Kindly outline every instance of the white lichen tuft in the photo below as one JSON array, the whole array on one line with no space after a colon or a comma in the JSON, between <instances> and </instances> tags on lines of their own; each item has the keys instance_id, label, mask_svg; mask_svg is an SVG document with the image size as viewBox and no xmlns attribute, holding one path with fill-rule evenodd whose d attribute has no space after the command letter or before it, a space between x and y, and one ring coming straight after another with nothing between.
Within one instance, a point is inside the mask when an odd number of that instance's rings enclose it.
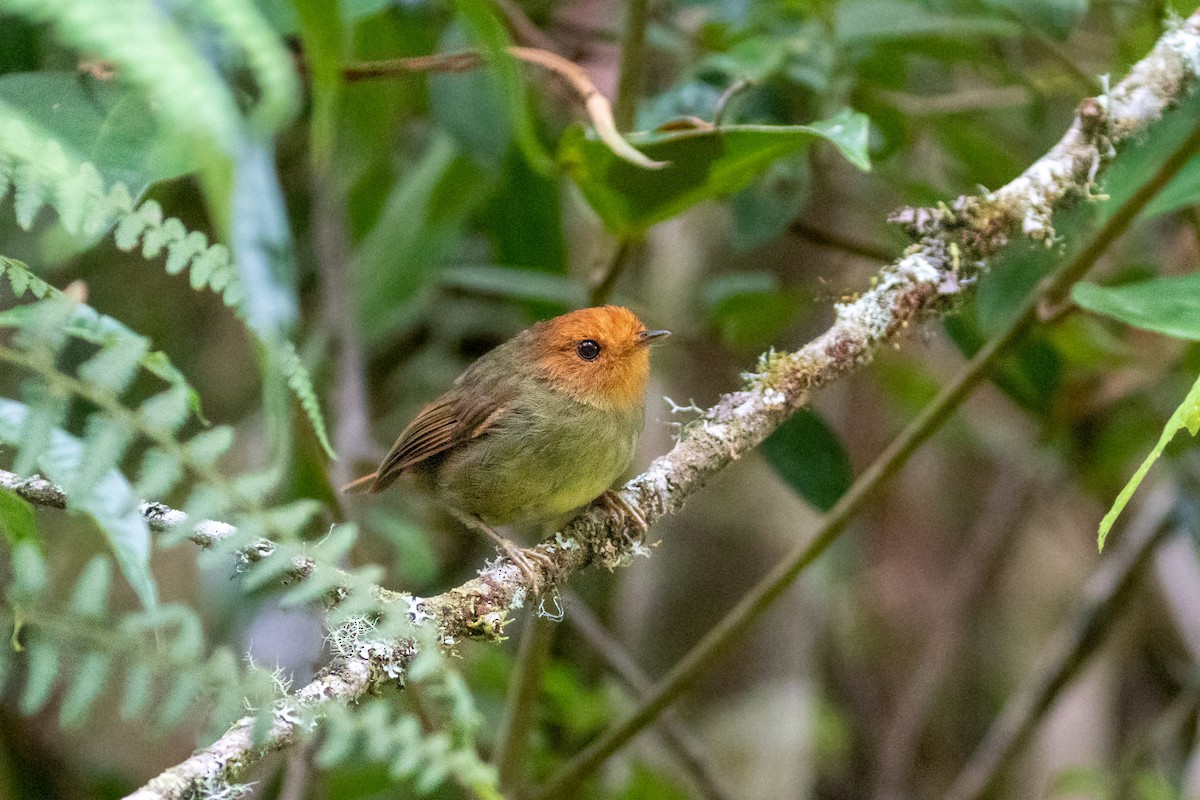
<instances>
[{"instance_id":1,"label":"white lichen tuft","mask_svg":"<svg viewBox=\"0 0 1200 800\"><path fill-rule=\"evenodd\" d=\"M1177 53L1183 60L1186 67L1194 74L1200 75L1200 38L1195 30L1190 29L1179 21L1173 21L1172 25L1174 29L1163 38L1163 45Z\"/></svg>"},{"instance_id":2,"label":"white lichen tuft","mask_svg":"<svg viewBox=\"0 0 1200 800\"><path fill-rule=\"evenodd\" d=\"M572 537L567 537L563 535L561 531L555 532L554 542L561 550L566 551L580 549L581 546L577 540Z\"/></svg>"},{"instance_id":3,"label":"white lichen tuft","mask_svg":"<svg viewBox=\"0 0 1200 800\"><path fill-rule=\"evenodd\" d=\"M407 605L406 612L411 622L415 625L419 625L425 621L432 619L431 615L420 606L424 599L412 595L404 594L401 597Z\"/></svg>"},{"instance_id":4,"label":"white lichen tuft","mask_svg":"<svg viewBox=\"0 0 1200 800\"><path fill-rule=\"evenodd\" d=\"M775 408L784 406L787 402L787 395L778 389L768 388L763 391L761 396L761 400L764 405L769 408Z\"/></svg>"},{"instance_id":5,"label":"white lichen tuft","mask_svg":"<svg viewBox=\"0 0 1200 800\"><path fill-rule=\"evenodd\" d=\"M889 281L893 277L905 277L915 283L927 283L934 284L938 282L942 272L922 252L915 252L901 259L888 277Z\"/></svg>"}]
</instances>

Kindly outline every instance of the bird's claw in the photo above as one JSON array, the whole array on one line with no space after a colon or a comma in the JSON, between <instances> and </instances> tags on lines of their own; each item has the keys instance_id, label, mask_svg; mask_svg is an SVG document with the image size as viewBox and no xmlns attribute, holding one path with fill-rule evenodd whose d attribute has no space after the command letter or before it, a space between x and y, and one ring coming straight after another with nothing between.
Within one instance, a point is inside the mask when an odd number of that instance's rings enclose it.
<instances>
[{"instance_id":1,"label":"bird's claw","mask_svg":"<svg viewBox=\"0 0 1200 800\"><path fill-rule=\"evenodd\" d=\"M626 525L621 532L632 547L641 543L649 529L649 525L640 509L631 503L616 490L607 490L598 498L602 504L611 511ZM638 533L636 538L629 534L628 527L634 527Z\"/></svg>"},{"instance_id":2,"label":"bird's claw","mask_svg":"<svg viewBox=\"0 0 1200 800\"><path fill-rule=\"evenodd\" d=\"M553 560L547 555L535 549L525 549L506 539L499 540L500 548L513 564L519 570L534 593L539 592L542 582L542 575L550 572L554 566ZM534 561L542 568L541 573L534 568Z\"/></svg>"}]
</instances>

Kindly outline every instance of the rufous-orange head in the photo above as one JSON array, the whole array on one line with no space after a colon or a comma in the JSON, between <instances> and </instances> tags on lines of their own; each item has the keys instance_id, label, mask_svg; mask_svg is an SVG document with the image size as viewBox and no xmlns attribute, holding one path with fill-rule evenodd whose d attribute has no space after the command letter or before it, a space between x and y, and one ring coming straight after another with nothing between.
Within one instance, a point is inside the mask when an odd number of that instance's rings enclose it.
<instances>
[{"instance_id":1,"label":"rufous-orange head","mask_svg":"<svg viewBox=\"0 0 1200 800\"><path fill-rule=\"evenodd\" d=\"M554 387L583 403L608 410L624 410L643 403L649 374L648 344L670 333L662 330L648 330L632 311L618 306L604 306L578 310L536 324L531 330L534 361L538 369Z\"/></svg>"}]
</instances>

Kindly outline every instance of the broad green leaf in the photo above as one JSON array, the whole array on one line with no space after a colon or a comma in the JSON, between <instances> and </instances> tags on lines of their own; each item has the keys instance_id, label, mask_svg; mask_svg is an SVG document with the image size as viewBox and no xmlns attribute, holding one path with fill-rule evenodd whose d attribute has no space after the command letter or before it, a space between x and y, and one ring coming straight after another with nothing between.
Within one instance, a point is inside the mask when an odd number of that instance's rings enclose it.
<instances>
[{"instance_id":1,"label":"broad green leaf","mask_svg":"<svg viewBox=\"0 0 1200 800\"><path fill-rule=\"evenodd\" d=\"M123 182L136 197L149 183L186 174L199 166L194 152L175 139L162 134L142 93L117 82L96 80L74 71L11 74L0 76L0 102L18 111L78 161L92 163L108 183Z\"/></svg>"},{"instance_id":2,"label":"broad green leaf","mask_svg":"<svg viewBox=\"0 0 1200 800\"><path fill-rule=\"evenodd\" d=\"M587 289L579 282L564 276L531 269L481 265L448 267L439 275L439 282L443 288L508 299L543 302L567 309L585 304L587 299Z\"/></svg>"},{"instance_id":3,"label":"broad green leaf","mask_svg":"<svg viewBox=\"0 0 1200 800\"><path fill-rule=\"evenodd\" d=\"M169 10L153 0L94 0L86 3L5 2L6 11L24 15L26 19L45 25L55 38L74 49L111 64L124 82L139 89L147 101L145 108L167 129L187 138L196 150L212 151L231 147L241 120L231 86L222 79L214 65L194 46Z\"/></svg>"},{"instance_id":4,"label":"broad green leaf","mask_svg":"<svg viewBox=\"0 0 1200 800\"><path fill-rule=\"evenodd\" d=\"M838 5L835 25L836 37L843 45L877 44L893 41L928 39L955 40L980 37L1013 38L1022 34L1021 26L1015 22L994 16L932 11L923 4L898 0L851 0Z\"/></svg>"},{"instance_id":5,"label":"broad green leaf","mask_svg":"<svg viewBox=\"0 0 1200 800\"><path fill-rule=\"evenodd\" d=\"M266 343L286 338L299 315L292 241L284 200L276 171L273 152L269 144L243 136L239 144L230 199L229 218L230 242L245 294L241 310L249 327Z\"/></svg>"},{"instance_id":6,"label":"broad green leaf","mask_svg":"<svg viewBox=\"0 0 1200 800\"><path fill-rule=\"evenodd\" d=\"M359 246L352 263L360 308L360 317L369 341L373 341L391 329L406 312L405 305L424 284L430 272L437 269L443 259L460 237L468 214L486 199L486 175L471 159L463 155L449 134L438 133L427 145L421 157L396 184L374 227Z\"/></svg>"},{"instance_id":7,"label":"broad green leaf","mask_svg":"<svg viewBox=\"0 0 1200 800\"><path fill-rule=\"evenodd\" d=\"M68 496L68 508L87 513L94 519L112 547L121 570L144 606L152 609L156 604L156 589L149 565L151 547L149 527L139 511L139 501L125 477L115 468L105 473L91 486ZM49 479L61 485L72 485L81 469L84 455L84 446L81 440L55 427L51 432L49 446L38 454L37 465ZM23 430L29 422L31 412L24 404L11 400L0 398L0 441L12 444L20 441Z\"/></svg>"},{"instance_id":8,"label":"broad green leaf","mask_svg":"<svg viewBox=\"0 0 1200 800\"><path fill-rule=\"evenodd\" d=\"M0 489L0 531L11 548L22 542L27 542L36 547L40 547L35 518L31 505L13 492L6 489Z\"/></svg>"},{"instance_id":9,"label":"broad green leaf","mask_svg":"<svg viewBox=\"0 0 1200 800\"><path fill-rule=\"evenodd\" d=\"M1154 198L1147 206L1143 213L1147 216L1154 216L1175 211L1193 206L1200 205L1200 156L1196 156L1188 161L1168 184Z\"/></svg>"},{"instance_id":10,"label":"broad green leaf","mask_svg":"<svg viewBox=\"0 0 1200 800\"><path fill-rule=\"evenodd\" d=\"M496 172L511 149L514 129L510 121L511 108L507 105L505 89L495 73L487 70L473 70L462 73L432 73L427 77L430 121L454 137L463 150L480 166L491 172ZM465 25L456 22L447 27L438 41L438 52L456 52L472 49L474 43ZM480 119L490 120L490 124L480 125ZM525 159L517 149L516 158Z\"/></svg>"},{"instance_id":11,"label":"broad green leaf","mask_svg":"<svg viewBox=\"0 0 1200 800\"><path fill-rule=\"evenodd\" d=\"M763 178L733 196L730 203L733 223L732 244L737 250L748 250L766 243L783 233L791 222L799 216L809 195L809 162L801 156L779 160L768 168Z\"/></svg>"},{"instance_id":12,"label":"broad green leaf","mask_svg":"<svg viewBox=\"0 0 1200 800\"><path fill-rule=\"evenodd\" d=\"M722 340L734 346L760 348L775 340L795 319L802 300L795 292L782 287L774 273L742 272L718 276L705 284L703 291L704 306L709 319L719 332Z\"/></svg>"},{"instance_id":13,"label":"broad green leaf","mask_svg":"<svg viewBox=\"0 0 1200 800\"><path fill-rule=\"evenodd\" d=\"M564 274L568 264L568 250L563 230L563 185L561 180L549 179L534 172L523 157L510 147L501 165L498 184L486 210L488 232L494 244L493 261L500 264L515 265Z\"/></svg>"},{"instance_id":14,"label":"broad green leaf","mask_svg":"<svg viewBox=\"0 0 1200 800\"><path fill-rule=\"evenodd\" d=\"M532 168L540 173L549 174L553 167L553 161L538 138L521 70L515 58L508 53L508 49L513 43L504 22L493 4L484 0L456 0L455 7L478 41L491 69L503 87L510 122L521 150Z\"/></svg>"},{"instance_id":15,"label":"broad green leaf","mask_svg":"<svg viewBox=\"0 0 1200 800\"><path fill-rule=\"evenodd\" d=\"M786 483L802 497L821 511L826 511L833 506L853 481L853 473L848 456L837 436L817 414L807 409L801 409L764 441L761 447L764 457Z\"/></svg>"},{"instance_id":16,"label":"broad green leaf","mask_svg":"<svg viewBox=\"0 0 1200 800\"><path fill-rule=\"evenodd\" d=\"M985 0L986 5L1012 14L1033 30L1046 33L1060 40L1064 40L1088 11L1088 0Z\"/></svg>"},{"instance_id":17,"label":"broad green leaf","mask_svg":"<svg viewBox=\"0 0 1200 800\"><path fill-rule=\"evenodd\" d=\"M1111 213L1140 188L1145 181L1159 169L1167 158L1192 132L1200 112L1200 93L1193 93L1184 98L1143 136L1123 149L1107 171L1098 190L1110 199L1102 205ZM1146 218L1178 210L1200 203L1200 156L1191 158L1161 191L1157 193L1142 212Z\"/></svg>"},{"instance_id":18,"label":"broad green leaf","mask_svg":"<svg viewBox=\"0 0 1200 800\"><path fill-rule=\"evenodd\" d=\"M1072 290L1072 298L1077 304L1090 311L1112 317L1133 326L1182 339L1200 341L1200 272L1179 277L1160 278L1116 287L1104 287L1091 283L1077 283Z\"/></svg>"},{"instance_id":19,"label":"broad green leaf","mask_svg":"<svg viewBox=\"0 0 1200 800\"><path fill-rule=\"evenodd\" d=\"M736 125L713 130L705 129L630 135L629 142L652 160L671 162L660 170L644 170L617 157L604 143L588 136L580 125L568 129L560 142L559 159L611 232L623 237L640 235L653 224L668 219L698 202L742 190L777 160L801 151L815 140L828 140L855 166L866 171L870 166L867 150L869 125L866 116L846 109L830 119L807 125L792 126Z\"/></svg>"},{"instance_id":20,"label":"broad green leaf","mask_svg":"<svg viewBox=\"0 0 1200 800\"><path fill-rule=\"evenodd\" d=\"M1186 428L1193 437L1200 433L1200 378L1198 378L1181 404L1170 417L1156 445L1121 491L1108 512L1100 523L1098 535L1098 548L1102 550L1109 532L1118 517L1150 469L1162 454L1167 445L1179 430Z\"/></svg>"}]
</instances>

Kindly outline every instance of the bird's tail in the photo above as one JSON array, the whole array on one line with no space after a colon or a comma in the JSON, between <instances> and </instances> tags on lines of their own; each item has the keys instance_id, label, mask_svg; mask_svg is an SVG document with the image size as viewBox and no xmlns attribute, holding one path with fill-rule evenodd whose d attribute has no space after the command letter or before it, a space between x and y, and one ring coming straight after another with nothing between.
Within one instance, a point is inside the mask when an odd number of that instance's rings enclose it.
<instances>
[{"instance_id":1,"label":"bird's tail","mask_svg":"<svg viewBox=\"0 0 1200 800\"><path fill-rule=\"evenodd\" d=\"M373 472L348 483L340 488L340 493L355 493L370 492L378 476L378 472Z\"/></svg>"}]
</instances>

